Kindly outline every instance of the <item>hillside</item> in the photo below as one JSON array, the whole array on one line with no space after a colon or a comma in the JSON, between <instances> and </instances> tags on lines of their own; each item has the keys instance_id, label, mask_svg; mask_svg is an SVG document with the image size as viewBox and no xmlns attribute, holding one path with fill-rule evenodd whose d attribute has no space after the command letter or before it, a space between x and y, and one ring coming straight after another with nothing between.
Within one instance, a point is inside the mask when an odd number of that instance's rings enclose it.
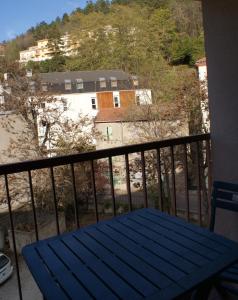
<instances>
[{"instance_id":1,"label":"hillside","mask_svg":"<svg viewBox=\"0 0 238 300\"><path fill-rule=\"evenodd\" d=\"M200 3L192 0L183 0L179 1L173 0L113 0L112 2L104 0L98 0L94 3L89 1L85 9L77 9L69 15L64 14L62 18L58 17L50 24L43 22L29 29L26 33L7 43L6 58L11 61L19 59L19 52L35 44L37 40L48 38L52 44L56 44L64 33L68 32L72 37L73 41L79 43L78 54L70 58L64 57L58 53L49 61L38 63L30 63L29 67L41 72L72 70L121 69L134 73L142 74L158 68L162 69L168 65L178 65L182 64L193 65L196 60L204 55L204 45Z\"/></svg>"}]
</instances>

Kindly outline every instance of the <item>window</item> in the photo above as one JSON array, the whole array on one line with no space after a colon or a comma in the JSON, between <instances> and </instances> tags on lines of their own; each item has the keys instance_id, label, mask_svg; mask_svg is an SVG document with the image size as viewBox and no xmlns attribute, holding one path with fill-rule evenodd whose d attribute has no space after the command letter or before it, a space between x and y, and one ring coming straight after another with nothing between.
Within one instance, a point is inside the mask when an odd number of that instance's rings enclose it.
<instances>
[{"instance_id":1,"label":"window","mask_svg":"<svg viewBox=\"0 0 238 300\"><path fill-rule=\"evenodd\" d=\"M67 100L64 99L63 102L63 110L66 111L67 111L68 107L67 104Z\"/></svg>"},{"instance_id":2,"label":"window","mask_svg":"<svg viewBox=\"0 0 238 300\"><path fill-rule=\"evenodd\" d=\"M46 105L45 102L44 102L40 103L40 105L41 109L45 109Z\"/></svg>"},{"instance_id":3,"label":"window","mask_svg":"<svg viewBox=\"0 0 238 300\"><path fill-rule=\"evenodd\" d=\"M117 79L115 77L111 77L111 87L117 87Z\"/></svg>"},{"instance_id":4,"label":"window","mask_svg":"<svg viewBox=\"0 0 238 300\"><path fill-rule=\"evenodd\" d=\"M93 109L97 110L95 109L97 109L96 99L95 98L91 98L92 108Z\"/></svg>"},{"instance_id":5,"label":"window","mask_svg":"<svg viewBox=\"0 0 238 300\"><path fill-rule=\"evenodd\" d=\"M140 86L139 85L138 77L136 76L132 76L132 81L134 86L136 87Z\"/></svg>"},{"instance_id":6,"label":"window","mask_svg":"<svg viewBox=\"0 0 238 300\"><path fill-rule=\"evenodd\" d=\"M71 80L65 80L65 90L71 90L72 88Z\"/></svg>"},{"instance_id":7,"label":"window","mask_svg":"<svg viewBox=\"0 0 238 300\"><path fill-rule=\"evenodd\" d=\"M81 79L76 79L76 89L79 90L83 89L84 87L83 80Z\"/></svg>"},{"instance_id":8,"label":"window","mask_svg":"<svg viewBox=\"0 0 238 300\"><path fill-rule=\"evenodd\" d=\"M41 88L42 86L42 91L45 92L49 91L48 90L48 86L47 83L42 83Z\"/></svg>"},{"instance_id":9,"label":"window","mask_svg":"<svg viewBox=\"0 0 238 300\"><path fill-rule=\"evenodd\" d=\"M106 79L104 78L99 78L100 86L100 88L106 88Z\"/></svg>"},{"instance_id":10,"label":"window","mask_svg":"<svg viewBox=\"0 0 238 300\"><path fill-rule=\"evenodd\" d=\"M140 104L140 96L138 94L136 97L136 105L139 106L140 106L141 102Z\"/></svg>"},{"instance_id":11,"label":"window","mask_svg":"<svg viewBox=\"0 0 238 300\"><path fill-rule=\"evenodd\" d=\"M5 102L4 96L0 96L0 105L3 105Z\"/></svg>"},{"instance_id":12,"label":"window","mask_svg":"<svg viewBox=\"0 0 238 300\"><path fill-rule=\"evenodd\" d=\"M115 96L114 99L114 106L115 108L119 108L120 106L120 101L118 96Z\"/></svg>"}]
</instances>

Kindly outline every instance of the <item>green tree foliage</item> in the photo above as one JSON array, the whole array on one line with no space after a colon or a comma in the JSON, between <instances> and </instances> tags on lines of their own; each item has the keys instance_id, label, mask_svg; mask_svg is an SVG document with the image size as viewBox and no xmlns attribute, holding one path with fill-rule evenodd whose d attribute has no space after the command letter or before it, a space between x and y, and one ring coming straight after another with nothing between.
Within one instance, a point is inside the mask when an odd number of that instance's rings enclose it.
<instances>
[{"instance_id":1,"label":"green tree foliage","mask_svg":"<svg viewBox=\"0 0 238 300\"><path fill-rule=\"evenodd\" d=\"M33 69L47 72L53 70L79 70L117 68L139 74L149 72L159 68L161 64L177 65L184 64L192 66L196 60L204 55L204 44L200 3L192 0L118 0L98 0L94 2L89 0L84 9L77 9L70 15L66 14L49 24L43 22L32 28L24 35L8 43L7 57L11 60L18 59L19 51L25 49L40 39L49 38L49 47L53 57L52 61L32 65ZM70 34L74 43L78 45L78 54L73 57L62 58L61 47L62 42L60 38L66 31Z\"/></svg>"}]
</instances>

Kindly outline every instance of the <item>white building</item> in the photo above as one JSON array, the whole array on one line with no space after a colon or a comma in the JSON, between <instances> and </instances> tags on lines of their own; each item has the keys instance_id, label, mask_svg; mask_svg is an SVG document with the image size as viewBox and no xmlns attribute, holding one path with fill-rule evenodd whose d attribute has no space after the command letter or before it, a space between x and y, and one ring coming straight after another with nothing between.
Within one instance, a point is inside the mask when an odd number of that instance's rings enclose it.
<instances>
[{"instance_id":1,"label":"white building","mask_svg":"<svg viewBox=\"0 0 238 300\"><path fill-rule=\"evenodd\" d=\"M199 79L202 82L207 82L207 69L206 58L201 58L203 59L198 60L195 65L197 67Z\"/></svg>"},{"instance_id":2,"label":"white building","mask_svg":"<svg viewBox=\"0 0 238 300\"><path fill-rule=\"evenodd\" d=\"M129 110L129 107L136 105L152 104L152 94L151 90L143 87L140 82L139 78L136 76L132 76L120 70L99 70L97 71L82 71L45 73L41 74L41 87L42 91L53 95L59 99L59 110L63 111L62 116L63 118L77 122L80 117L86 116L92 120L92 124L94 124L94 119L100 111L111 109L112 112L120 109L121 107L125 111ZM39 128L40 137L44 136L44 128Z\"/></svg>"},{"instance_id":3,"label":"white building","mask_svg":"<svg viewBox=\"0 0 238 300\"><path fill-rule=\"evenodd\" d=\"M198 76L200 83L203 94L204 92L205 98L201 103L201 107L203 118L203 127L204 131L209 132L210 132L210 122L208 104L208 91L207 72L207 67L206 58L201 58L203 59L198 60L195 65L197 69Z\"/></svg>"},{"instance_id":4,"label":"white building","mask_svg":"<svg viewBox=\"0 0 238 300\"><path fill-rule=\"evenodd\" d=\"M65 99L65 110L68 117L74 120L78 118L79 114L87 115L91 117L95 117L98 111L103 109L112 108L128 107L130 105L134 105L152 104L152 94L150 89L146 89L141 86L137 77L134 77L120 70L109 70L103 71L98 71L85 71L63 72L43 73L41 74L42 86L41 85L42 91L49 92L53 94L60 99Z\"/></svg>"},{"instance_id":5,"label":"white building","mask_svg":"<svg viewBox=\"0 0 238 300\"><path fill-rule=\"evenodd\" d=\"M43 61L50 59L52 59L52 50L49 49L49 41L48 39L38 40L36 46L29 47L29 48L23 51L20 51L19 56L20 54L20 58L19 62L23 64L25 64L30 61L38 62ZM78 45L72 42L69 34L66 34L61 37L61 42L59 46L63 54L67 56L71 56L71 55L75 54L75 50Z\"/></svg>"}]
</instances>

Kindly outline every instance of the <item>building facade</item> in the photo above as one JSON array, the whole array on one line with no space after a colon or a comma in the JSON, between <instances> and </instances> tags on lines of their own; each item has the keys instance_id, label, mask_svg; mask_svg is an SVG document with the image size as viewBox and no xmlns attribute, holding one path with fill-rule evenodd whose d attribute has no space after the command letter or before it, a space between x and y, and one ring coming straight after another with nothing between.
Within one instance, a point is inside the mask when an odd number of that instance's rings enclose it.
<instances>
[{"instance_id":1,"label":"building facade","mask_svg":"<svg viewBox=\"0 0 238 300\"><path fill-rule=\"evenodd\" d=\"M49 39L38 40L36 46L29 47L29 48L19 53L20 58L19 62L23 64L25 64L30 61L39 62L44 61L50 59L52 59L53 55L53 52L50 46L50 44ZM66 34L61 37L59 45L59 48L63 55L68 56L75 54L76 48L78 47L77 43L74 43L71 39L70 34Z\"/></svg>"},{"instance_id":2,"label":"building facade","mask_svg":"<svg viewBox=\"0 0 238 300\"><path fill-rule=\"evenodd\" d=\"M130 106L135 105L152 104L152 91L143 87L140 83L138 77L130 75L120 70L100 70L98 71L85 71L63 72L45 73L41 74L41 90L52 94L60 99L64 99L67 107L65 107L66 115L71 119L76 120L80 114L88 115L90 117L96 117L97 113L102 110L111 108L115 109L122 108L127 108Z\"/></svg>"},{"instance_id":3,"label":"building facade","mask_svg":"<svg viewBox=\"0 0 238 300\"><path fill-rule=\"evenodd\" d=\"M112 115L123 113L123 118L125 118L126 113L130 111L130 107L148 104L152 104L152 94L151 90L142 86L138 77L136 76L132 76L120 70L99 70L97 71L85 71L63 72L46 73L40 74L41 86L41 90L59 99L59 109L63 110L62 117L64 118L76 122L80 120L80 118L85 116L91 119L92 126L94 126L97 115L109 111ZM39 123L39 127L40 139L44 134L44 129ZM122 145L121 141L118 145Z\"/></svg>"}]
</instances>

